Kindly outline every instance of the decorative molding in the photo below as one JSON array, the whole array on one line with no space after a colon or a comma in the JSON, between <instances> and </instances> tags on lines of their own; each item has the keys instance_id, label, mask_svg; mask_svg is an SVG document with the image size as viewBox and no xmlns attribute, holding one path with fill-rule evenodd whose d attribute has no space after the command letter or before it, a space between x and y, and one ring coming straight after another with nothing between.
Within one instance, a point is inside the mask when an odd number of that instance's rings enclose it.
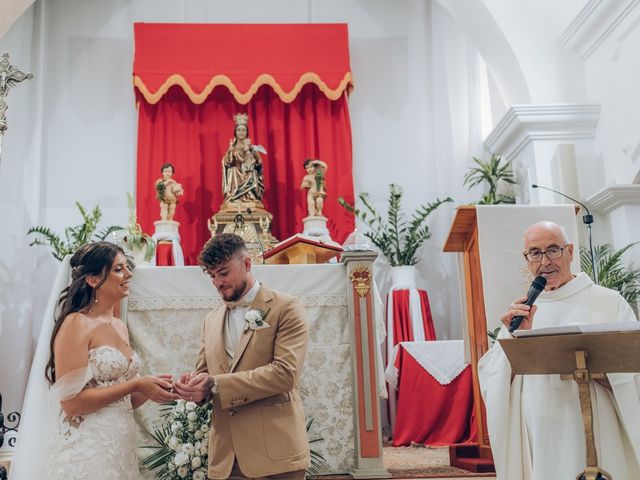
<instances>
[{"instance_id":1,"label":"decorative molding","mask_svg":"<svg viewBox=\"0 0 640 480\"><path fill-rule=\"evenodd\" d=\"M600 214L605 215L610 213L618 208L628 205L640 205L640 184L629 184L627 185L612 185L602 189L586 199L586 203L596 212Z\"/></svg>"},{"instance_id":2,"label":"decorative molding","mask_svg":"<svg viewBox=\"0 0 640 480\"><path fill-rule=\"evenodd\" d=\"M589 19L594 15L595 10L599 7L603 0L589 0L585 6L580 11L559 38L560 42L565 46L569 46L576 41L577 36L585 29Z\"/></svg>"},{"instance_id":3,"label":"decorative molding","mask_svg":"<svg viewBox=\"0 0 640 480\"><path fill-rule=\"evenodd\" d=\"M490 152L502 154L507 161L515 157L532 141L555 141L582 140L594 138L597 124L599 120L600 110L600 104L543 104L539 105L513 105L488 136L484 143L485 148Z\"/></svg>"},{"instance_id":4,"label":"decorative molding","mask_svg":"<svg viewBox=\"0 0 640 480\"><path fill-rule=\"evenodd\" d=\"M629 0L625 2L618 0L590 0L580 11L559 38L560 42L568 48L577 52L582 60L588 59L594 52L598 50L609 37L620 28L627 18L636 8L640 4L640 0ZM630 26L618 41L623 41L636 26ZM614 61L619 53L620 47L618 44L614 52Z\"/></svg>"}]
</instances>

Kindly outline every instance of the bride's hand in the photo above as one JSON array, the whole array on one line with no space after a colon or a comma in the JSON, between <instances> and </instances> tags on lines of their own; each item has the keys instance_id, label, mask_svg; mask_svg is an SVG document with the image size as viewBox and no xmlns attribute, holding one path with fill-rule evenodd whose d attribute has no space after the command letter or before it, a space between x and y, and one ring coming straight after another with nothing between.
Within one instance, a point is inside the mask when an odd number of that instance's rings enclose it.
<instances>
[{"instance_id":1,"label":"bride's hand","mask_svg":"<svg viewBox=\"0 0 640 480\"><path fill-rule=\"evenodd\" d=\"M166 375L162 375L163 378L149 375L147 376L138 378L137 381L136 391L143 395L147 398L155 402L160 403L168 402L172 400L176 400L180 398L179 396L169 391L174 386L166 381Z\"/></svg>"}]
</instances>

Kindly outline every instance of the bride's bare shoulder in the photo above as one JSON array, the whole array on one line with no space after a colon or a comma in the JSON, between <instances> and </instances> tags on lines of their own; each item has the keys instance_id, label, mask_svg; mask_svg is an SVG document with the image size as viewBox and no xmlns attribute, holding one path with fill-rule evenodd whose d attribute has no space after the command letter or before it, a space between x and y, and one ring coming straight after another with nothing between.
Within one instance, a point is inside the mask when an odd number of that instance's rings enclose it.
<instances>
[{"instance_id":1,"label":"bride's bare shoulder","mask_svg":"<svg viewBox=\"0 0 640 480\"><path fill-rule=\"evenodd\" d=\"M74 312L69 314L63 319L57 337L82 337L86 336L92 328L94 321L82 312Z\"/></svg>"}]
</instances>

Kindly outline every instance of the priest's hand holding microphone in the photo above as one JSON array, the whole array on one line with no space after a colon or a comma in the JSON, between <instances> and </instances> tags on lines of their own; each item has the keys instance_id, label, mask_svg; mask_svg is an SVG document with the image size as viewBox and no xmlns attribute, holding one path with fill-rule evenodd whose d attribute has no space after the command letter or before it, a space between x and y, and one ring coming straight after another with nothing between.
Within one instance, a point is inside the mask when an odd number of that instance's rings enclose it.
<instances>
[{"instance_id":1,"label":"priest's hand holding microphone","mask_svg":"<svg viewBox=\"0 0 640 480\"><path fill-rule=\"evenodd\" d=\"M527 295L517 299L510 305L509 309L501 318L502 323L506 326L511 334L518 329L532 329L533 318L537 309L534 303L540 294L545 288L547 281L544 276L538 276L533 281Z\"/></svg>"}]
</instances>

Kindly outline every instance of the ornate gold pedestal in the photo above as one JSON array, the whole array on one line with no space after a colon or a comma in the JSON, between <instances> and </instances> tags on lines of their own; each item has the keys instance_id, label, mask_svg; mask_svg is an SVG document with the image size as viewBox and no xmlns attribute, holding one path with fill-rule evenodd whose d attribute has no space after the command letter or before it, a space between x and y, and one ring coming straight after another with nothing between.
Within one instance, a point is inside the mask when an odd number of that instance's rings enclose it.
<instances>
[{"instance_id":1,"label":"ornate gold pedestal","mask_svg":"<svg viewBox=\"0 0 640 480\"><path fill-rule=\"evenodd\" d=\"M218 213L214 214L208 221L208 226L212 237L222 233L235 233L243 238L253 260L262 263L262 252L279 242L271 233L271 227L273 215L266 210L261 202L225 202Z\"/></svg>"}]
</instances>

